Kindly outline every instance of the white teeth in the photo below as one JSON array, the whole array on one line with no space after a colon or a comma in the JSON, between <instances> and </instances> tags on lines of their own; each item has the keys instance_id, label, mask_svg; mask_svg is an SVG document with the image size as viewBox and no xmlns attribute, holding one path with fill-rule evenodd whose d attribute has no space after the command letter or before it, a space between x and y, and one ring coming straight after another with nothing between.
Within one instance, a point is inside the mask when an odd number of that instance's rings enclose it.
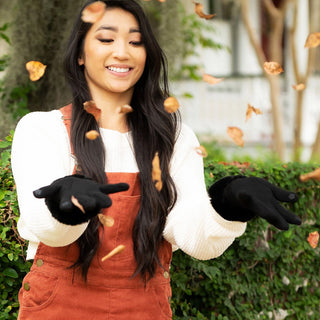
<instances>
[{"instance_id":1,"label":"white teeth","mask_svg":"<svg viewBox=\"0 0 320 320\"><path fill-rule=\"evenodd\" d=\"M124 73L129 71L131 69L129 68L122 68L114 67L110 66L112 67L108 67L108 69L115 72Z\"/></svg>"}]
</instances>

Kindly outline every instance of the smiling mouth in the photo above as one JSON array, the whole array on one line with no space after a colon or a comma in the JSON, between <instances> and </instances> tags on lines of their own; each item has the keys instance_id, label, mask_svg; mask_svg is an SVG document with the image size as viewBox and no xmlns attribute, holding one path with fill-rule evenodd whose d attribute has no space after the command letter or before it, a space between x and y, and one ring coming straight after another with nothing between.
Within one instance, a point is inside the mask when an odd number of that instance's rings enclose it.
<instances>
[{"instance_id":1,"label":"smiling mouth","mask_svg":"<svg viewBox=\"0 0 320 320\"><path fill-rule=\"evenodd\" d=\"M110 66L111 67L107 67L107 69L114 72L123 73L129 72L132 68L127 67L127 68L114 67Z\"/></svg>"}]
</instances>

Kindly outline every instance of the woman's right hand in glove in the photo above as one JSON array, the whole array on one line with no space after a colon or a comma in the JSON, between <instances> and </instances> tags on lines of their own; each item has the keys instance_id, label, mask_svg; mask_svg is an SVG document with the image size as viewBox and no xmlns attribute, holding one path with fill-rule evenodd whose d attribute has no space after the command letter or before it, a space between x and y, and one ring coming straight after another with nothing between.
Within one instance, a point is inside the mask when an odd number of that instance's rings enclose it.
<instances>
[{"instance_id":1,"label":"woman's right hand in glove","mask_svg":"<svg viewBox=\"0 0 320 320\"><path fill-rule=\"evenodd\" d=\"M36 190L33 193L36 198L45 198L45 202L53 217L62 223L69 225L75 225L80 224L89 220L100 212L102 208L107 208L111 206L112 202L108 194L124 191L129 189L129 185L125 183L109 184L102 185L88 178L81 175L71 175L56 180L51 184ZM79 203L78 205L75 201Z\"/></svg>"}]
</instances>

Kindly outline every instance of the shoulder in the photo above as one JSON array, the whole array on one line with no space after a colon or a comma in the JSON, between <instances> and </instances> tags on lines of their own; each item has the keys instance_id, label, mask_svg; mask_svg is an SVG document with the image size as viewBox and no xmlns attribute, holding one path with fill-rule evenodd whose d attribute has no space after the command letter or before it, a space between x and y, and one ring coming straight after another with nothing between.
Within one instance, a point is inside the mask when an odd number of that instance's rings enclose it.
<instances>
[{"instance_id":1,"label":"shoulder","mask_svg":"<svg viewBox=\"0 0 320 320\"><path fill-rule=\"evenodd\" d=\"M47 111L31 112L26 115L20 119L17 125L17 129L40 128L50 128L55 126L59 126L62 122L62 115L60 111L58 110L53 110L51 111Z\"/></svg>"},{"instance_id":2,"label":"shoulder","mask_svg":"<svg viewBox=\"0 0 320 320\"><path fill-rule=\"evenodd\" d=\"M199 145L199 142L197 137L195 133L192 129L192 128L187 125L184 123L182 123L179 132L178 130L178 135L176 141L176 148L180 148L183 146L193 146L195 147Z\"/></svg>"}]
</instances>

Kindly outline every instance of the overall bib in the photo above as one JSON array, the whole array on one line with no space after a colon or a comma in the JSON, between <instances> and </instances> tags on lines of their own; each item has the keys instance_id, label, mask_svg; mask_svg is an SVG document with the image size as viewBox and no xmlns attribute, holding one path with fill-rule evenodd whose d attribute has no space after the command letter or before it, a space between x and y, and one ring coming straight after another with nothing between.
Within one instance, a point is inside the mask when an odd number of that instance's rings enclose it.
<instances>
[{"instance_id":1,"label":"overall bib","mask_svg":"<svg viewBox=\"0 0 320 320\"><path fill-rule=\"evenodd\" d=\"M63 247L50 247L40 243L30 272L26 275L19 293L20 308L18 320L101 320L169 320L172 316L170 305L171 292L169 270L172 254L171 244L164 240L159 251L159 257L163 267L158 266L155 276L145 285L140 276L131 277L136 267L136 263L133 251L132 230L135 219L140 207L140 189L138 173L116 173L112 172L107 174L109 183L127 182L130 187L127 191L111 194L112 203L111 207L104 209L102 213L114 219L113 227L100 227L99 232L101 241L101 245L93 259L88 271L87 282L82 279L79 271L69 267L77 260L79 253L78 245L74 243ZM70 135L71 104L59 110L63 113L65 123ZM125 249L120 253L102 262L101 259L119 244L125 245Z\"/></svg>"}]
</instances>

